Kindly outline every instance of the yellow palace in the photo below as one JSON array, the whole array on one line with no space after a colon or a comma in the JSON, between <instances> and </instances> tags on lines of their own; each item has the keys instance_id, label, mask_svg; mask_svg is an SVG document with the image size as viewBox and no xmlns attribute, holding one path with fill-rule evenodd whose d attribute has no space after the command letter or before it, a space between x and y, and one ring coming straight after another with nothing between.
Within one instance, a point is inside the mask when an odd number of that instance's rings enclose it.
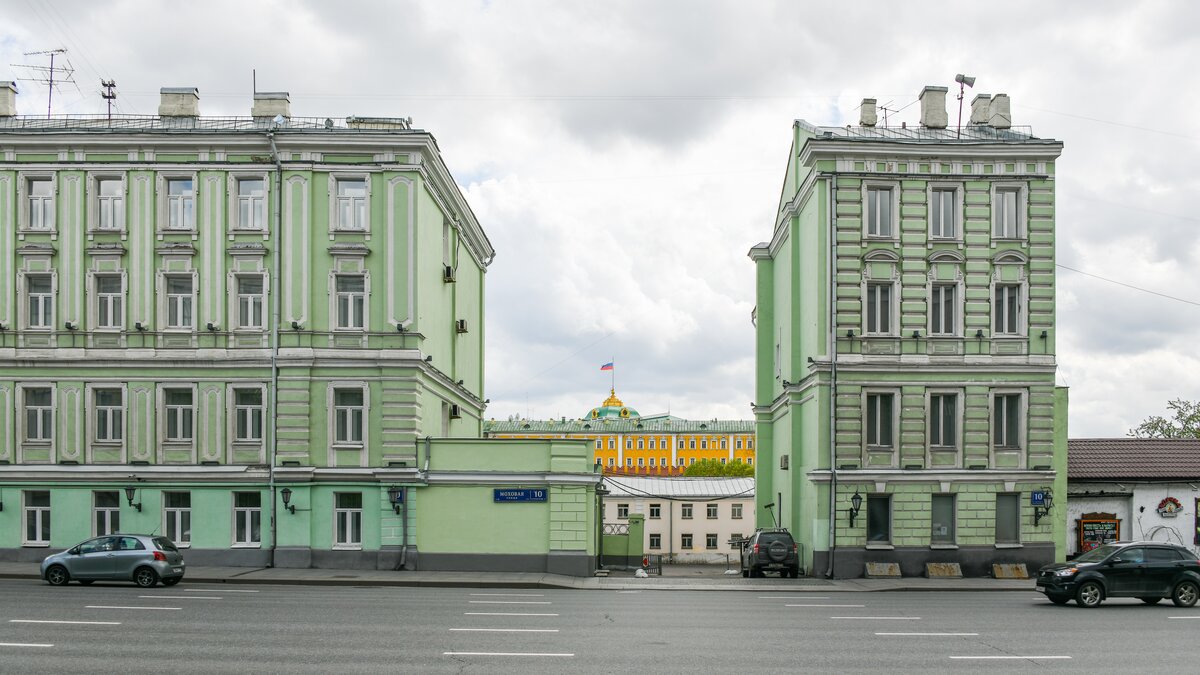
<instances>
[{"instance_id":1,"label":"yellow palace","mask_svg":"<svg viewBox=\"0 0 1200 675\"><path fill-rule=\"evenodd\" d=\"M611 390L609 397L598 407L593 409L582 419L537 420L521 419L502 421L491 420L484 423L484 436L493 438L588 439L594 444L594 461L602 464L606 471L664 474L679 473L689 465L706 458L723 463L741 462L753 465L755 453L755 423L751 420L687 420L668 415L641 416L636 410L624 404Z\"/></svg>"}]
</instances>

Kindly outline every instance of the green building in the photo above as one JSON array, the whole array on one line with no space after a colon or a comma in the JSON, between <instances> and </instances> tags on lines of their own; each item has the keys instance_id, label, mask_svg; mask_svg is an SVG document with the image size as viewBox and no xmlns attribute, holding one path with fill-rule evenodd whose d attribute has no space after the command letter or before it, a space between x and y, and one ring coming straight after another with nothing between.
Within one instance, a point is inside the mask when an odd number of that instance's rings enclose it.
<instances>
[{"instance_id":1,"label":"green building","mask_svg":"<svg viewBox=\"0 0 1200 675\"><path fill-rule=\"evenodd\" d=\"M249 118L201 118L197 89L163 88L159 115L82 118L17 116L15 84L0 88L0 503L0 559L33 560L90 536L118 530L164 533L183 545L192 564L527 570L588 574L594 567L596 532L593 502L597 481L587 443L542 441L481 443L484 402L484 277L495 252L448 171L432 134L394 118L305 119L291 116L287 93L257 93ZM500 489L524 498L505 502Z\"/></svg>"},{"instance_id":2,"label":"green building","mask_svg":"<svg viewBox=\"0 0 1200 675\"><path fill-rule=\"evenodd\" d=\"M975 96L968 125L948 126L945 87L926 87L921 95L920 127L877 127L875 100L864 100L860 126L819 127L797 120L772 239L750 249L757 273L756 342L757 497L759 525L773 522L769 504L778 504L782 524L792 530L815 574L860 577L867 562L898 563L904 575L924 575L926 563L958 563L966 576L988 574L993 563L1024 563L1032 567L1064 557L1065 532L1061 506L1044 514L1054 495L1065 496L1067 390L1056 386L1054 172L1062 144L1011 125L1008 96Z\"/></svg>"}]
</instances>

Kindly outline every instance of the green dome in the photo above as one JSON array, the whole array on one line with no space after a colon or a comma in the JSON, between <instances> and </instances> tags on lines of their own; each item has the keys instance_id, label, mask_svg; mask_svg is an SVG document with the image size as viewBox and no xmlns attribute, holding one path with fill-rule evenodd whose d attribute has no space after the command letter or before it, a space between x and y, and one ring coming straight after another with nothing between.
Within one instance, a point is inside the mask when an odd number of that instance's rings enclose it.
<instances>
[{"instance_id":1,"label":"green dome","mask_svg":"<svg viewBox=\"0 0 1200 675\"><path fill-rule=\"evenodd\" d=\"M635 409L625 406L622 401L615 396L615 390L610 390L610 397L604 401L600 407L592 409L586 417L592 419L628 419L640 417L640 415Z\"/></svg>"}]
</instances>

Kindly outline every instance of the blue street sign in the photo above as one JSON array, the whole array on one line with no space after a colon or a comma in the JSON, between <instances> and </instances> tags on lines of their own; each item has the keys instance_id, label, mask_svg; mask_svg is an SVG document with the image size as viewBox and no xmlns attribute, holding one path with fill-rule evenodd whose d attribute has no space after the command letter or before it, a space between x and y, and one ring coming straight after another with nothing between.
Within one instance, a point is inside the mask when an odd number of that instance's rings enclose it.
<instances>
[{"instance_id":1,"label":"blue street sign","mask_svg":"<svg viewBox=\"0 0 1200 675\"><path fill-rule=\"evenodd\" d=\"M1030 502L1031 506L1045 506L1045 499L1046 495L1045 491L1039 491L1041 490L1031 492L1030 497Z\"/></svg>"},{"instance_id":2,"label":"blue street sign","mask_svg":"<svg viewBox=\"0 0 1200 675\"><path fill-rule=\"evenodd\" d=\"M494 489L494 502L547 502L547 489L511 488L509 489Z\"/></svg>"}]
</instances>

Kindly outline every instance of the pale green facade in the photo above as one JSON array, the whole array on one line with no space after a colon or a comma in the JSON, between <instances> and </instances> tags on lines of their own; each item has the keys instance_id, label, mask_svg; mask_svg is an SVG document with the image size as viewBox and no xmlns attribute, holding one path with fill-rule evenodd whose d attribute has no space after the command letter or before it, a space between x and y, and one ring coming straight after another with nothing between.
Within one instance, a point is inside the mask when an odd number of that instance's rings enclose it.
<instances>
[{"instance_id":1,"label":"pale green facade","mask_svg":"<svg viewBox=\"0 0 1200 675\"><path fill-rule=\"evenodd\" d=\"M1045 489L1065 497L1067 395L1055 382L1054 164L1062 145L1010 127L972 126L957 137L953 128L823 128L797 120L773 238L750 250L757 269L755 414L758 421L758 524L772 523L766 503L781 504L780 515L810 557L803 565L818 574L861 576L864 562L897 562L905 575L923 575L925 562L958 562L966 574L983 575L996 562L1023 562L1032 567L1064 556L1065 523L1054 512L1035 523L1031 494ZM864 501L851 527L849 513L855 493Z\"/></svg>"},{"instance_id":2,"label":"pale green facade","mask_svg":"<svg viewBox=\"0 0 1200 675\"><path fill-rule=\"evenodd\" d=\"M288 117L286 96L258 95L253 118L200 118L195 90L164 90L160 117L54 120L0 115L0 501L0 557L31 560L109 529L165 532L189 546L188 560L203 564L393 567L461 568L462 542L470 542L472 567L588 572L596 536L563 536L586 527L595 482L586 443L493 443L476 450L484 411L484 278L495 252L442 160L433 136L403 119L349 118L343 122ZM492 503L491 489L521 486L550 489L544 504ZM111 492L135 486L140 512L120 492L117 516L110 515ZM390 487L405 488L401 513L388 501ZM286 486L294 513L280 497Z\"/></svg>"}]
</instances>

